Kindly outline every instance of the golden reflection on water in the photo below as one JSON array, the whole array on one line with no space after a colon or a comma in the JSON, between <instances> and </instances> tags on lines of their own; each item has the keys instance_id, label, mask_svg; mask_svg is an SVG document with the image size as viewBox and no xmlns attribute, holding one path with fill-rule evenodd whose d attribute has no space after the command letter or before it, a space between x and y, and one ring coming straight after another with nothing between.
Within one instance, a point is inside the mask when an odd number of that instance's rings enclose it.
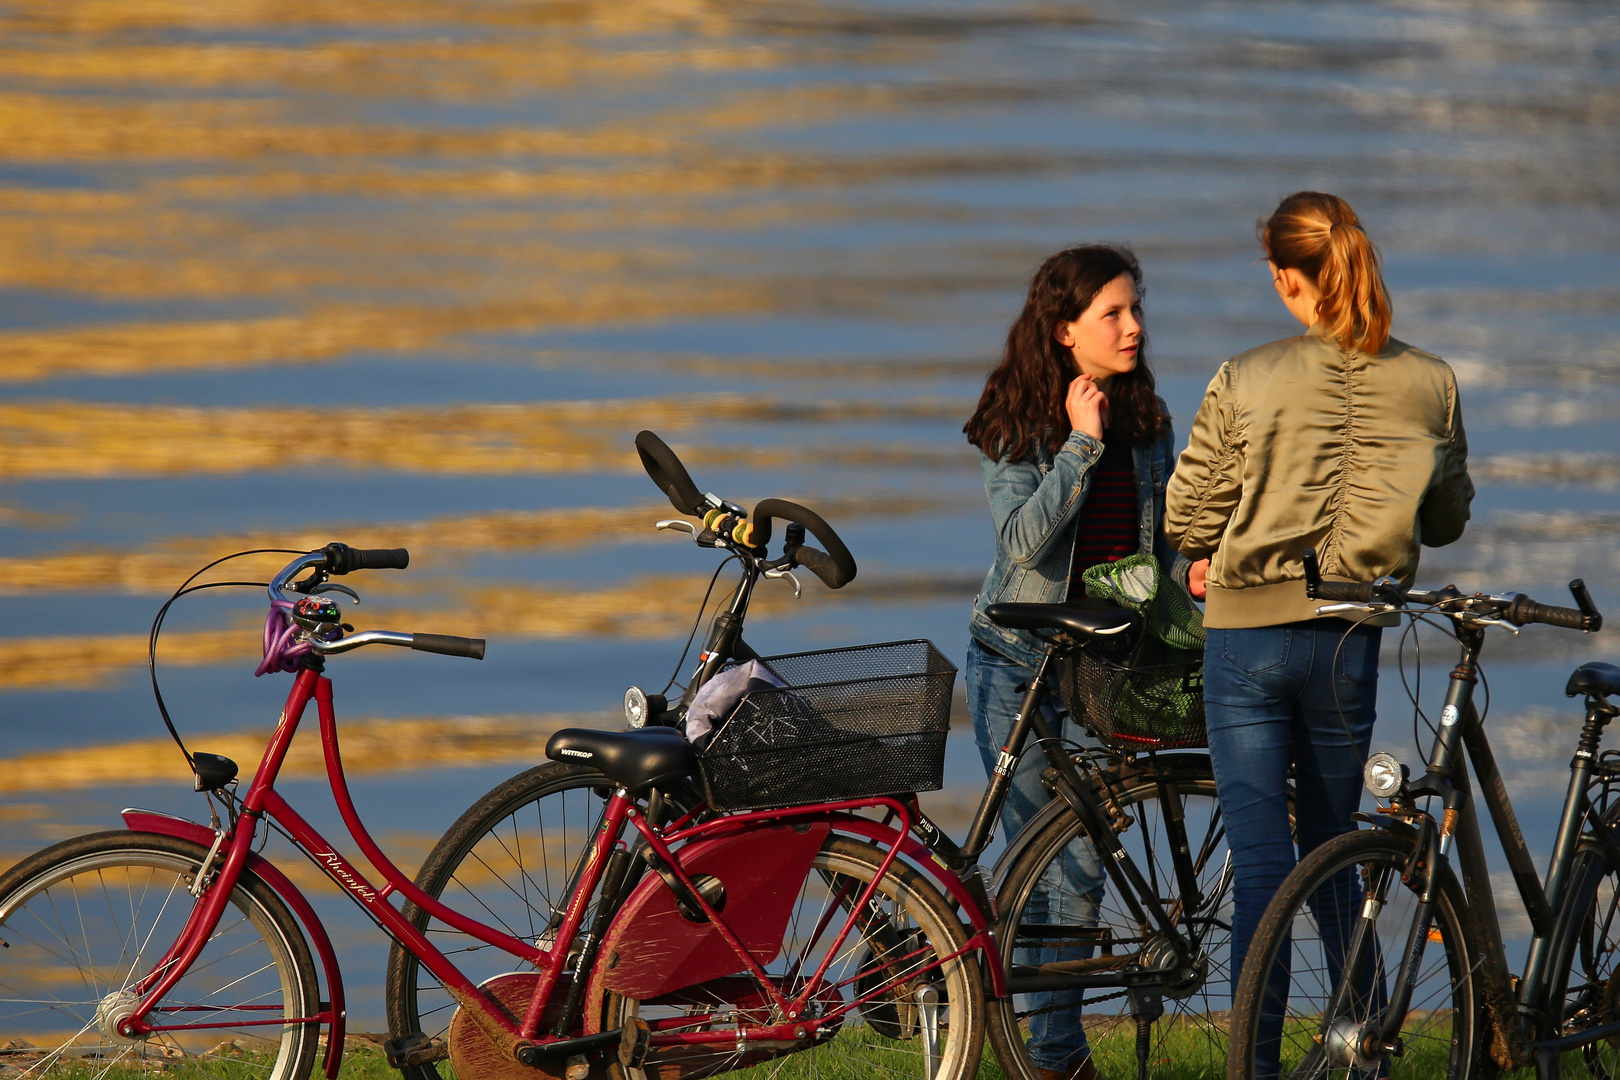
<instances>
[{"instance_id":1,"label":"golden reflection on water","mask_svg":"<svg viewBox=\"0 0 1620 1080\"><path fill-rule=\"evenodd\" d=\"M631 439L637 426L676 431L718 423L748 423L949 419L962 415L965 405L960 400L841 400L715 395L626 401L582 401L362 410L301 408L209 409L57 402L0 403L0 472L15 477L82 477L239 472L305 466L347 469L367 468L431 473L546 472L640 468ZM856 442L846 452L861 452Z\"/></svg>"},{"instance_id":2,"label":"golden reflection on water","mask_svg":"<svg viewBox=\"0 0 1620 1080\"><path fill-rule=\"evenodd\" d=\"M425 562L454 562L469 553L541 551L560 552L606 544L669 543L671 538L654 530L655 523L672 516L668 503L622 507L583 507L495 513L427 521L306 526L302 531L175 538L138 551L88 549L28 557L0 558L0 595L43 592L96 591L166 594L197 569L228 553L261 549L317 550L335 538L356 548L406 548L412 550L416 570ZM879 516L889 518L935 513L959 507L949 496L896 492L827 500L805 497L797 498L830 519L849 524ZM233 560L229 565L232 578L269 578L287 562L286 554L262 554Z\"/></svg>"},{"instance_id":3,"label":"golden reflection on water","mask_svg":"<svg viewBox=\"0 0 1620 1080\"><path fill-rule=\"evenodd\" d=\"M340 720L338 729L346 776L358 777L417 769L544 761L544 743L554 731L567 726L604 727L618 718L600 713L570 713L566 714ZM0 760L0 797L110 785L189 783L190 771L173 741L165 738L31 753ZM254 773L269 739L268 730L193 736L193 748L230 757L239 764L244 781ZM324 779L327 772L312 706L278 776L287 781Z\"/></svg>"},{"instance_id":4,"label":"golden reflection on water","mask_svg":"<svg viewBox=\"0 0 1620 1080\"><path fill-rule=\"evenodd\" d=\"M468 581L455 590L454 607L413 609L379 603L359 610L360 628L461 635L500 640L641 639L672 637L687 632L710 578L706 575L638 577L620 585L593 590L573 590L511 582L483 585ZM148 662L147 637L132 635L0 638L0 690L59 688L85 689L104 683L129 668ZM753 596L750 618L767 619L794 612L800 603L815 605L831 602L906 603L970 595L979 582L976 577L919 575L858 582L839 594L822 589L805 570L799 572L808 583L799 602L786 583L767 583ZM159 642L160 665L198 666L255 660L263 650L260 621L207 631L167 631Z\"/></svg>"}]
</instances>

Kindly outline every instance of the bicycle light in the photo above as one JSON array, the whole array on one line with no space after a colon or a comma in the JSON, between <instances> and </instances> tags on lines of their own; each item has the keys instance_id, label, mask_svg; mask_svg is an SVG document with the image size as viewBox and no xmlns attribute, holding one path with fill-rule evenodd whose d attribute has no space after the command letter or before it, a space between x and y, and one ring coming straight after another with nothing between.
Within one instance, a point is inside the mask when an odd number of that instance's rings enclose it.
<instances>
[{"instance_id":1,"label":"bicycle light","mask_svg":"<svg viewBox=\"0 0 1620 1080\"><path fill-rule=\"evenodd\" d=\"M1386 752L1379 752L1369 757L1364 766L1364 780L1366 788L1375 798L1386 799L1398 792L1406 782L1406 769L1393 755Z\"/></svg>"},{"instance_id":2,"label":"bicycle light","mask_svg":"<svg viewBox=\"0 0 1620 1080\"><path fill-rule=\"evenodd\" d=\"M648 722L664 712L668 706L664 695L649 695L638 686L632 686L626 692L624 702L625 717L630 727L634 729L643 728Z\"/></svg>"}]
</instances>

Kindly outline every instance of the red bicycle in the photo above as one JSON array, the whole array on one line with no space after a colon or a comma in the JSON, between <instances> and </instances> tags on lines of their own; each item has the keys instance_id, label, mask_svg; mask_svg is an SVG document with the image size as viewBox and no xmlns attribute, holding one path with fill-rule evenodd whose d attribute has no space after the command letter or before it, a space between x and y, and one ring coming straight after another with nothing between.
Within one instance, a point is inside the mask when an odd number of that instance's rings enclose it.
<instances>
[{"instance_id":1,"label":"red bicycle","mask_svg":"<svg viewBox=\"0 0 1620 1080\"><path fill-rule=\"evenodd\" d=\"M948 1080L974 1074L986 1023L979 953L997 994L1003 976L983 904L911 834L917 806L873 761L937 756L932 732L893 719L950 692L951 669L927 643L896 643L857 663L846 649L767 659L773 672L851 664L856 676L781 690L748 695L764 726L788 724L845 763L832 783L792 789L794 778L827 770L784 768L782 755L731 754L732 776L701 767L691 743L668 729L557 732L544 764L505 783L461 816L413 880L392 862L357 815L344 775L328 658L378 643L479 659L482 640L348 628L329 593L353 591L329 579L362 569L405 568L407 552L329 546L297 557L271 580L265 668L293 671L294 682L257 772L240 795L235 763L213 754L187 754L214 816L208 825L141 810L124 811L127 830L81 836L31 856L0 877L0 1076L176 1074L304 1080L322 1049L326 1077L337 1077L347 1018L342 974L327 933L297 886L258 851L271 828L287 838L395 941L388 972L389 1061L413 1080L433 1080L446 1057L461 1080L697 1077L767 1063L822 1069L841 1057L856 1075L895 1073ZM705 495L746 574L729 606L716 618L688 699L730 660L752 656L739 635L753 583L805 565L834 588L854 575L854 562L825 521L799 505L767 499L745 523L739 509ZM382 879L375 882L276 792L277 773L313 699L332 793L350 837ZM783 555L767 557L772 517L789 522ZM642 452L658 479L656 438ZM803 546L808 528L830 551Z\"/></svg>"}]
</instances>

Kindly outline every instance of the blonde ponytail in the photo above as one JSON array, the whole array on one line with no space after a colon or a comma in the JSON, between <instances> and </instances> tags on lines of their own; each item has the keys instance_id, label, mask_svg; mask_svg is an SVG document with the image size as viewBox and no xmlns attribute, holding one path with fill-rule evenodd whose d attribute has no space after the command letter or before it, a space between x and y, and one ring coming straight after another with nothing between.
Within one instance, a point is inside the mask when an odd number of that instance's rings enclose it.
<instances>
[{"instance_id":1,"label":"blonde ponytail","mask_svg":"<svg viewBox=\"0 0 1620 1080\"><path fill-rule=\"evenodd\" d=\"M1260 240L1268 259L1279 268L1295 268L1313 279L1321 295L1317 316L1343 348L1375 354L1383 350L1390 334L1391 308L1382 275L1379 255L1348 203L1332 194L1304 191L1286 197L1271 216L1260 223Z\"/></svg>"}]
</instances>

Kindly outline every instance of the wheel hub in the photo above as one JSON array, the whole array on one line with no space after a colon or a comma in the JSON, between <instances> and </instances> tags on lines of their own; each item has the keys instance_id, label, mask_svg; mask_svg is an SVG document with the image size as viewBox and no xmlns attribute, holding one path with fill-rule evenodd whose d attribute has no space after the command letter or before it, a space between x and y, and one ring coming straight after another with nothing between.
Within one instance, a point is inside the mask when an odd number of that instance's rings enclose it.
<instances>
[{"instance_id":1,"label":"wheel hub","mask_svg":"<svg viewBox=\"0 0 1620 1080\"><path fill-rule=\"evenodd\" d=\"M1208 970L1208 960L1201 952L1189 963L1178 966L1175 951L1168 942L1160 938L1149 943L1143 951L1141 961L1144 967L1164 973L1166 978L1161 990L1164 996L1176 1000L1185 999L1200 990L1206 981Z\"/></svg>"},{"instance_id":2,"label":"wheel hub","mask_svg":"<svg viewBox=\"0 0 1620 1080\"><path fill-rule=\"evenodd\" d=\"M108 994L98 1004L95 1017L95 1026L102 1036L112 1042L124 1045L133 1045L145 1040L127 1037L120 1030L121 1023L134 1014L140 1003L140 997L128 990L119 990Z\"/></svg>"},{"instance_id":3,"label":"wheel hub","mask_svg":"<svg viewBox=\"0 0 1620 1080\"><path fill-rule=\"evenodd\" d=\"M1345 1019L1333 1022L1322 1035L1322 1045L1325 1057L1333 1066L1346 1068L1367 1070L1376 1068L1379 1058L1365 1054L1365 1040L1363 1025L1353 1020Z\"/></svg>"}]
</instances>

